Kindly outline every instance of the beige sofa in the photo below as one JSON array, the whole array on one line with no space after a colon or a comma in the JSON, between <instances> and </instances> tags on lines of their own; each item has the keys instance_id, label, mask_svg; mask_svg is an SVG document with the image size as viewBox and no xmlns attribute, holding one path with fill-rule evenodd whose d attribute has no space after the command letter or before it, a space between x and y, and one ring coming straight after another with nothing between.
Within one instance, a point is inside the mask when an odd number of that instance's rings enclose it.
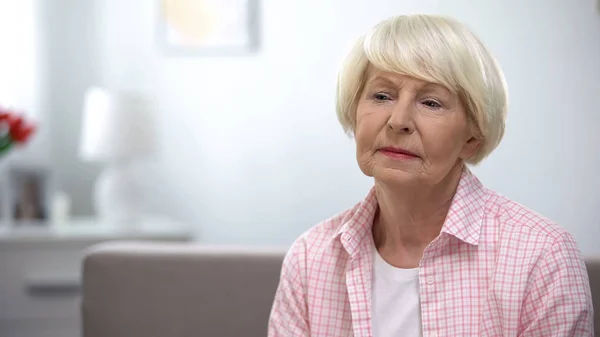
<instances>
[{"instance_id":1,"label":"beige sofa","mask_svg":"<svg viewBox=\"0 0 600 337\"><path fill-rule=\"evenodd\" d=\"M286 248L260 248L210 247L192 244L126 243L105 243L93 247L88 251L84 260L83 275L82 325L84 337L172 337L195 336L217 337L266 336L268 317L279 278L280 268Z\"/></svg>"},{"instance_id":2,"label":"beige sofa","mask_svg":"<svg viewBox=\"0 0 600 337\"><path fill-rule=\"evenodd\" d=\"M172 337L195 336L218 337L258 337L267 335L267 322L274 294L278 283L281 264L286 248L274 248L208 247L191 244L124 243L109 243L96 246L89 250L84 261L82 314L83 337ZM588 259L587 264L596 308L600 297L600 259ZM600 336L600 323L596 317L596 336Z\"/></svg>"}]
</instances>

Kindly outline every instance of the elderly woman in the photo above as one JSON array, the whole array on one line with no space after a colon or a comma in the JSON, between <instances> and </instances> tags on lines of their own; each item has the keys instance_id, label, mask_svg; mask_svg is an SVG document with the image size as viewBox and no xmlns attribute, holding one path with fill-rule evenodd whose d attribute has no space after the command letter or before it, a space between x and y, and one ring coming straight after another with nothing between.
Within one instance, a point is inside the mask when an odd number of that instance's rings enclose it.
<instances>
[{"instance_id":1,"label":"elderly woman","mask_svg":"<svg viewBox=\"0 0 600 337\"><path fill-rule=\"evenodd\" d=\"M412 15L395 17L380 23L356 43L338 75L337 114L343 128L355 137L357 162L363 173L374 178L374 186L364 199L353 207L317 225L298 238L285 257L269 323L269 336L379 336L593 336L593 311L587 273L580 253L572 236L552 221L484 187L465 165L477 165L499 145L504 133L507 104L507 93L502 72L492 55L467 27L451 19L437 16Z\"/></svg>"}]
</instances>

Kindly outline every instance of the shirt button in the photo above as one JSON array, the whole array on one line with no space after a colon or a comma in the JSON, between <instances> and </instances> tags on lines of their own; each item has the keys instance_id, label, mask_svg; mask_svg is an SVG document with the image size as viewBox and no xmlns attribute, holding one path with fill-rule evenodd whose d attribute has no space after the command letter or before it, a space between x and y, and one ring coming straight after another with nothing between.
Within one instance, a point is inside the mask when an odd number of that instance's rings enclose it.
<instances>
[{"instance_id":1,"label":"shirt button","mask_svg":"<svg viewBox=\"0 0 600 337\"><path fill-rule=\"evenodd\" d=\"M428 335L431 337L438 337L438 334L436 332L432 332Z\"/></svg>"},{"instance_id":2,"label":"shirt button","mask_svg":"<svg viewBox=\"0 0 600 337\"><path fill-rule=\"evenodd\" d=\"M433 284L435 281L434 277L432 276L428 276L426 280L427 284ZM433 335L430 336L436 337L434 336L436 335L438 335L434 333L435 335L431 334Z\"/></svg>"}]
</instances>

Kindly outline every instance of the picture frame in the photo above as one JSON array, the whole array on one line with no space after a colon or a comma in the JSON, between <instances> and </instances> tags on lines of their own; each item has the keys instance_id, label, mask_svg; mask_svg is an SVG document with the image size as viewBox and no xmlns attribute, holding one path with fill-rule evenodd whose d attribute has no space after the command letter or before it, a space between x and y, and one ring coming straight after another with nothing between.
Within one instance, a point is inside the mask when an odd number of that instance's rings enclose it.
<instances>
[{"instance_id":1,"label":"picture frame","mask_svg":"<svg viewBox=\"0 0 600 337\"><path fill-rule=\"evenodd\" d=\"M158 37L159 43L167 54L176 55L201 55L212 56L244 55L257 51L259 44L259 0L158 0Z\"/></svg>"},{"instance_id":2,"label":"picture frame","mask_svg":"<svg viewBox=\"0 0 600 337\"><path fill-rule=\"evenodd\" d=\"M50 171L46 167L32 166L13 166L8 169L8 193L6 195L7 200L5 209L8 213L5 217L12 228L28 227L49 227L50 198L52 190L52 179Z\"/></svg>"}]
</instances>

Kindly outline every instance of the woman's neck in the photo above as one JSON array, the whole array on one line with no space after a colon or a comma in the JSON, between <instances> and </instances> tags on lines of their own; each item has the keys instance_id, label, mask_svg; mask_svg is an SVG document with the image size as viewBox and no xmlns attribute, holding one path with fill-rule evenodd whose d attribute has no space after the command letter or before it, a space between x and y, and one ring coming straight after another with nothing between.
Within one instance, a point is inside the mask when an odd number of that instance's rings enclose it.
<instances>
[{"instance_id":1,"label":"woman's neck","mask_svg":"<svg viewBox=\"0 0 600 337\"><path fill-rule=\"evenodd\" d=\"M417 267L426 246L438 236L445 220L461 176L463 167L461 163L453 168L443 180L434 185L416 184L410 187L388 186L384 184L376 183L376 191L379 207L374 219L373 228L373 238L377 249L384 259L393 265L405 268Z\"/></svg>"}]
</instances>

